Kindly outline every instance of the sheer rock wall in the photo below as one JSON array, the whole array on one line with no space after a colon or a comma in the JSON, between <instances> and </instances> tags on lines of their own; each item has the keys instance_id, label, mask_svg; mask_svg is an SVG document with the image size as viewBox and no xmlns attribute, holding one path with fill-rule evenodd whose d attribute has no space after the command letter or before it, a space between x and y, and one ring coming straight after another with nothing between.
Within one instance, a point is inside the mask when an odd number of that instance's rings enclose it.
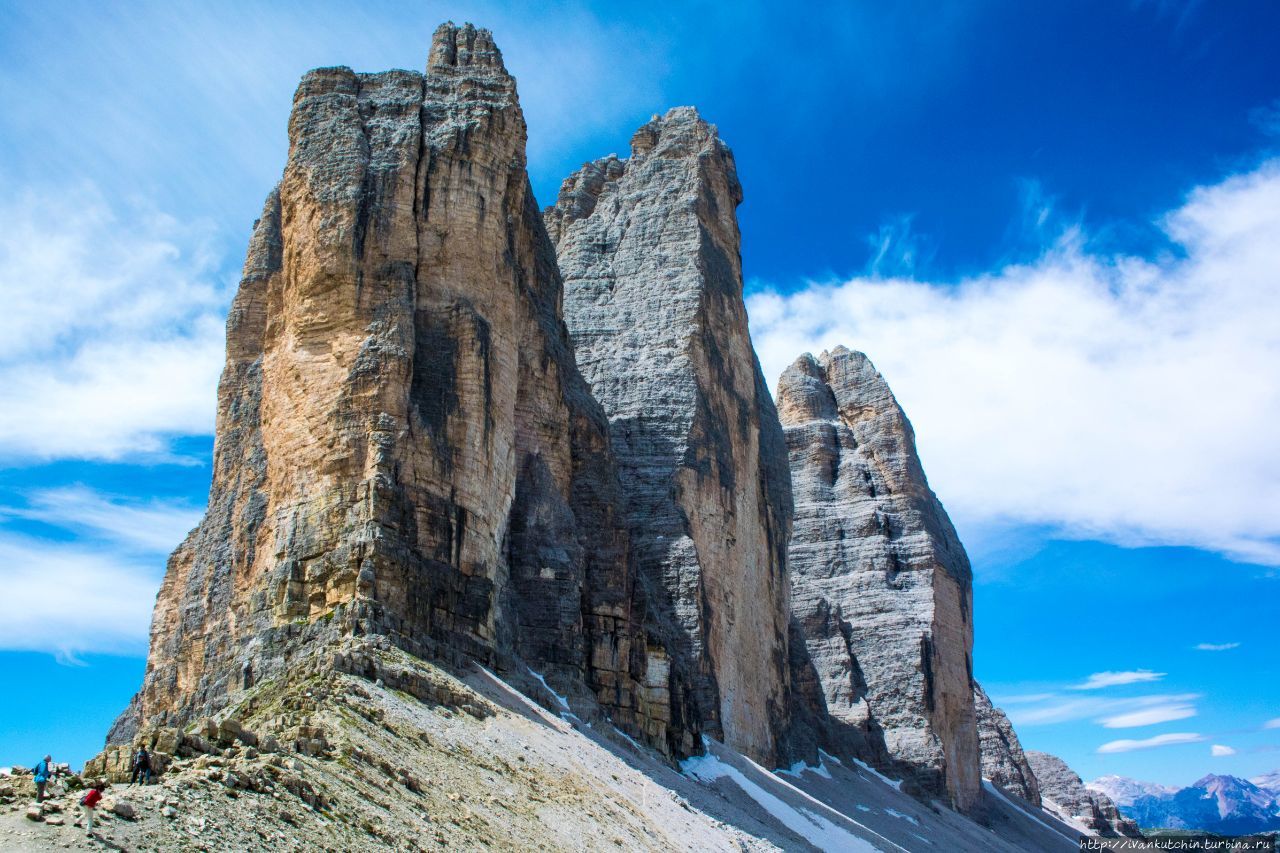
<instances>
[{"instance_id":1,"label":"sheer rock wall","mask_svg":"<svg viewBox=\"0 0 1280 853\"><path fill-rule=\"evenodd\" d=\"M207 516L173 556L156 605L146 683L112 735L121 740L140 724L174 724L224 705L231 695L344 634L382 634L417 655L507 667L516 660L586 682L618 725L668 752L687 753L697 744L691 716L671 706L670 661L632 562L604 415L578 371L561 317L562 292L556 262L525 172L525 125L511 78L488 31L446 24L435 33L426 74L404 71L360 75L345 68L318 69L305 75L294 98L288 164L254 231L242 283L229 317L227 362L220 387L213 484Z\"/></svg>"},{"instance_id":2,"label":"sheer rock wall","mask_svg":"<svg viewBox=\"0 0 1280 853\"><path fill-rule=\"evenodd\" d=\"M929 488L916 451L913 430L882 377L864 355L839 347L817 358L804 354L781 376L777 403L790 456L796 512L789 554L793 610L821 685L836 748L883 762L920 792L946 796L960 810L971 810L981 798L981 772L972 678L972 593L970 564L942 507Z\"/></svg>"},{"instance_id":3,"label":"sheer rock wall","mask_svg":"<svg viewBox=\"0 0 1280 853\"><path fill-rule=\"evenodd\" d=\"M745 311L736 208L742 196L731 151L693 108L683 107L655 117L633 135L629 160L612 156L587 164L564 182L556 205L544 213L565 281L565 315L582 372L606 411L623 487L623 511L636 544L641 577L655 591L661 612L676 637L676 668L709 732L766 764L781 759L789 729L788 594L785 566L791 515L790 479L780 425L751 344Z\"/></svg>"}]
</instances>

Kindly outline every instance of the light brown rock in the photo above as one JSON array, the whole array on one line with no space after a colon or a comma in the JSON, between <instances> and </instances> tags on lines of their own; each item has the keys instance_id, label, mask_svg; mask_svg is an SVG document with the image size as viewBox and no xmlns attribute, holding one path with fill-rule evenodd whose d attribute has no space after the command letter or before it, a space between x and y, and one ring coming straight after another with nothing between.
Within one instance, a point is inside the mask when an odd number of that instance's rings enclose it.
<instances>
[{"instance_id":1,"label":"light brown rock","mask_svg":"<svg viewBox=\"0 0 1280 853\"><path fill-rule=\"evenodd\" d=\"M578 372L560 314L562 282L525 172L525 125L511 78L488 31L448 24L436 31L425 75L404 70L362 75L345 68L318 69L304 76L293 102L288 163L254 230L240 289L228 318L227 364L220 385L214 475L207 516L172 557L156 606L144 689L112 733L112 742L128 742L139 727L179 724L223 707L233 696L280 674L317 648L351 633L384 635L416 654L458 663L473 661L522 673L527 664L567 682L585 682L622 728L668 752L688 753L697 743L696 718L671 711L663 640L650 629L648 598L636 581L628 537L616 513L618 485L604 416Z\"/></svg>"}]
</instances>

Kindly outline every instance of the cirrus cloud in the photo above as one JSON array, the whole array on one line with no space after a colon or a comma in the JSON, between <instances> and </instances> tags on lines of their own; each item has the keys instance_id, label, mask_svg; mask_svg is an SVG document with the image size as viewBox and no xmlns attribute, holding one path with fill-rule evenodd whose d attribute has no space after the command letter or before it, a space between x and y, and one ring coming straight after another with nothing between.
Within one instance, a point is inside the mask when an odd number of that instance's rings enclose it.
<instances>
[{"instance_id":1,"label":"cirrus cloud","mask_svg":"<svg viewBox=\"0 0 1280 853\"><path fill-rule=\"evenodd\" d=\"M1175 703L1132 711L1102 718L1099 722L1106 728L1128 728L1152 725L1193 717L1197 714L1196 708L1188 704Z\"/></svg>"},{"instance_id":2,"label":"cirrus cloud","mask_svg":"<svg viewBox=\"0 0 1280 853\"><path fill-rule=\"evenodd\" d=\"M1108 671L1091 674L1086 681L1070 688L1076 690L1091 690L1137 683L1145 683L1157 681L1165 677L1166 673L1152 671L1145 669L1130 671Z\"/></svg>"},{"instance_id":3,"label":"cirrus cloud","mask_svg":"<svg viewBox=\"0 0 1280 853\"><path fill-rule=\"evenodd\" d=\"M1099 746L1096 752L1100 754L1114 754L1173 745L1201 742L1205 739L1202 735L1194 733L1169 733L1138 740L1126 739L1111 741Z\"/></svg>"}]
</instances>

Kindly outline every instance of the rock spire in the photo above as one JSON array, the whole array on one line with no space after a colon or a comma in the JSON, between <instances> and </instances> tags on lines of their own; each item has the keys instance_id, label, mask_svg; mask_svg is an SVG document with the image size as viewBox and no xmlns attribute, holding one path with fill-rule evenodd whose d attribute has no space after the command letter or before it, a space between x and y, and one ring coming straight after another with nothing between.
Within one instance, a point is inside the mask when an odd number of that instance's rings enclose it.
<instances>
[{"instance_id":1,"label":"rock spire","mask_svg":"<svg viewBox=\"0 0 1280 853\"><path fill-rule=\"evenodd\" d=\"M916 451L912 428L881 375L864 355L839 347L816 358L807 354L796 360L778 380L778 405L790 457L796 513L789 553L793 609L818 677L837 748L868 751L871 761L884 749L894 771L922 792L945 795L961 810L971 810L981 797L981 773L972 679L972 598L970 565L943 508L929 488Z\"/></svg>"},{"instance_id":2,"label":"rock spire","mask_svg":"<svg viewBox=\"0 0 1280 853\"><path fill-rule=\"evenodd\" d=\"M347 634L376 634L421 657L513 668L515 660L586 684L620 726L668 752L685 753L697 745L686 714L670 709L669 656L647 618L647 598L636 582L604 415L579 374L561 316L561 279L525 170L525 126L514 84L488 31L446 23L436 30L426 71L360 74L343 67L314 70L303 78L293 101L288 162L255 227L240 289L228 318L227 361L220 385L213 480L207 516L172 556L155 609L146 683L112 735L122 741L139 725L176 724L223 706L229 698Z\"/></svg>"},{"instance_id":3,"label":"rock spire","mask_svg":"<svg viewBox=\"0 0 1280 853\"><path fill-rule=\"evenodd\" d=\"M788 726L788 595L785 565L791 515L790 481L781 429L751 344L744 302L736 208L743 197L731 150L693 108L681 107L655 117L633 134L630 159L612 156L587 164L564 181L556 205L544 213L565 281L565 316L582 371L605 410L623 487L622 511L635 542L641 577L658 593L662 615L675 630L678 663L695 706L713 734L763 762L777 761Z\"/></svg>"}]
</instances>

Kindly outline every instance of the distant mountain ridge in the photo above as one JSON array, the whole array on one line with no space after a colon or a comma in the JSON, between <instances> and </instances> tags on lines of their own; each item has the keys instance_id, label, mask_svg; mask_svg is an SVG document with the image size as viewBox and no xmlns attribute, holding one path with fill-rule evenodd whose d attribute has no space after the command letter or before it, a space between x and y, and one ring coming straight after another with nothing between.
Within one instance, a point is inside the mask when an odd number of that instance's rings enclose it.
<instances>
[{"instance_id":1,"label":"distant mountain ridge","mask_svg":"<svg viewBox=\"0 0 1280 853\"><path fill-rule=\"evenodd\" d=\"M1144 829L1164 828L1199 830L1230 835L1240 835L1280 830L1280 770L1248 780L1228 775L1208 774L1189 786L1177 789L1118 776L1102 777L1087 785L1091 789L1109 795L1125 816L1134 820Z\"/></svg>"},{"instance_id":2,"label":"distant mountain ridge","mask_svg":"<svg viewBox=\"0 0 1280 853\"><path fill-rule=\"evenodd\" d=\"M1085 785L1088 789L1106 794L1118 806L1130 806L1138 799L1145 796L1159 796L1176 793L1177 787L1142 781L1118 775L1106 775Z\"/></svg>"}]
</instances>

